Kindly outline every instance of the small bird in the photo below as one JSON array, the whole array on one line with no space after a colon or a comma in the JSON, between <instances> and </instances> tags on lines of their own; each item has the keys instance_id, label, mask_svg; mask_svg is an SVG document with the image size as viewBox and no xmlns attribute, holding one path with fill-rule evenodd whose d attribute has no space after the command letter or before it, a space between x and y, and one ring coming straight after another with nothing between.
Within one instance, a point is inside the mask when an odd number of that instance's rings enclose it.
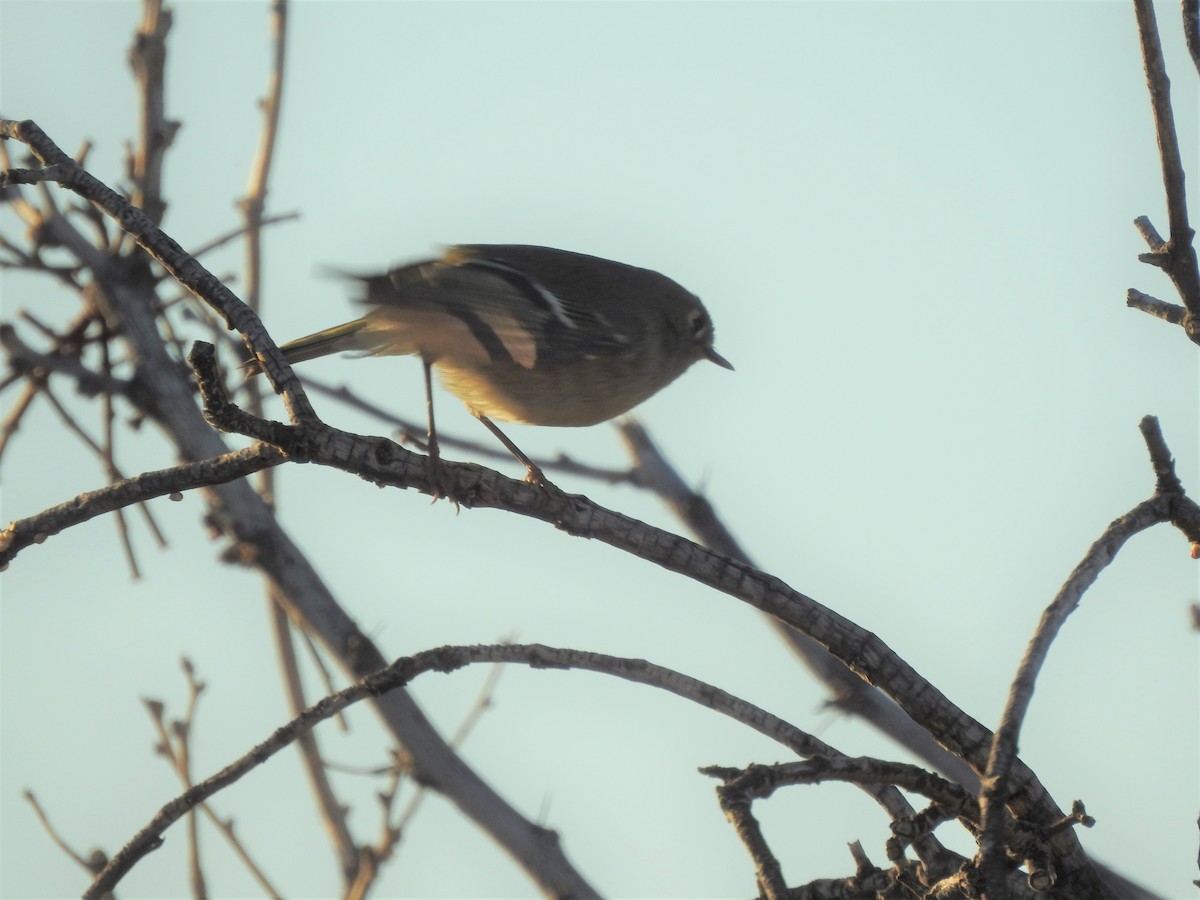
<instances>
[{"instance_id":1,"label":"small bird","mask_svg":"<svg viewBox=\"0 0 1200 900\"><path fill-rule=\"evenodd\" d=\"M579 253L537 246L472 244L449 247L440 258L412 263L373 276L354 276L366 290L361 301L373 308L363 317L284 344L280 349L291 364L345 350L371 355L419 355L424 366L428 423L428 453L435 466L440 462L431 391L431 370L526 468L526 481L546 485L544 474L491 420L555 426L588 426L619 416L657 392L702 358L731 370L733 366L713 348L713 323L699 299L672 280L654 271ZM246 367L258 370L254 359Z\"/></svg>"}]
</instances>

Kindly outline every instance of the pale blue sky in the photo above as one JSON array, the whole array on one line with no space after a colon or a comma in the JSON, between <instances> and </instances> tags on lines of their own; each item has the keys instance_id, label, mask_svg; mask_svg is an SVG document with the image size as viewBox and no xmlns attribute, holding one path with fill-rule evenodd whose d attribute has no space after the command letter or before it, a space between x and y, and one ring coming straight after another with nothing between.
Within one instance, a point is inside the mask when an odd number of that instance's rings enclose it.
<instances>
[{"instance_id":1,"label":"pale blue sky","mask_svg":"<svg viewBox=\"0 0 1200 900\"><path fill-rule=\"evenodd\" d=\"M992 726L1039 614L1094 538L1154 486L1137 421L1157 413L1186 484L1199 492L1196 349L1175 329L1124 307L1128 286L1175 300L1162 275L1138 262L1137 214L1167 225L1132 11L1127 3L306 3L294 6L284 121L270 209L303 213L267 238L265 323L281 341L353 316L341 285L319 276L320 266L375 269L451 242L541 242L660 269L705 299L733 373L700 365L637 411L670 458L699 485L761 567L878 634L973 716ZM162 696L178 714L185 699L177 658L187 653L209 685L197 725L196 774L212 773L285 720L257 577L218 564L194 498L154 504L172 544L162 552L134 525L145 579L131 583L110 521L95 521L24 552L0 581L0 894L8 898L76 895L86 882L37 827L19 792L32 787L69 840L114 851L176 791L137 698ZM865 728L821 710L822 694L752 609L607 548L494 512L462 511L309 466L280 470L282 517L349 611L390 657L447 643L518 639L647 658L730 690L814 732L849 754L905 758ZM512 669L465 754L518 809L560 831L569 857L610 896L748 896L753 872L697 766L785 760L781 748L679 700L595 676ZM1097 856L1169 897L1187 896L1196 871L1198 654L1185 607L1197 598L1196 569L1179 534L1163 527L1130 543L1061 633L1034 698L1021 753L1063 807L1080 797L1099 823L1081 839ZM232 227L254 149L268 62L265 3L178 3L169 55L168 114L185 122L167 165L168 233L190 247ZM0 114L34 119L69 152L92 139L91 170L116 185L135 118L126 55L136 4L0 1ZM329 895L338 879L291 753L216 798L286 894ZM532 895L534 887L442 800L430 801L376 896ZM760 810L790 882L849 871L846 843L860 838L878 864L887 824L856 791L830 786L779 795ZM103 483L103 473L41 409L25 423L1 470L6 522ZM333 359L306 368L417 420L423 412L415 361ZM513 429L527 452L622 464L611 429ZM1187 161L1197 160L1195 74L1181 42L1174 3L1159 8ZM122 885L127 898L185 893L180 830ZM483 681L483 670L418 682L415 692L441 727L453 728ZM377 726L363 708L350 738L322 730L331 760L367 766L384 762ZM28 305L53 322L75 308L41 281L5 276L3 318ZM677 531L677 525L647 496L562 477L561 486ZM213 896L254 895L253 886L213 834L204 840ZM376 834L371 782L341 777L359 836ZM127 472L173 462L164 446L121 440ZM444 430L487 438L451 397L441 398ZM339 427L375 431L371 421L317 398L318 410ZM219 275L239 270L233 250L204 260Z\"/></svg>"}]
</instances>

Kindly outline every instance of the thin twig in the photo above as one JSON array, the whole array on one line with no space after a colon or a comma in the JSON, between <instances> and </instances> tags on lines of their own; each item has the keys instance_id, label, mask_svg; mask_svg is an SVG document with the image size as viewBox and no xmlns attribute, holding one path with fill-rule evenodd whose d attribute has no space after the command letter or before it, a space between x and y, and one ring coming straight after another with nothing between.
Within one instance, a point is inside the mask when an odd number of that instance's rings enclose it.
<instances>
[{"instance_id":1,"label":"thin twig","mask_svg":"<svg viewBox=\"0 0 1200 900\"><path fill-rule=\"evenodd\" d=\"M21 396L12 406L8 414L0 425L0 459L2 459L10 440L16 433L25 414L32 406L33 401L41 391L37 381L30 380L25 383L24 391Z\"/></svg>"},{"instance_id":2,"label":"thin twig","mask_svg":"<svg viewBox=\"0 0 1200 900\"><path fill-rule=\"evenodd\" d=\"M92 438L61 403L47 384L42 384L42 392L50 405L56 411L66 428L75 434L77 438L101 460L110 481L116 482L127 480L96 440ZM114 510L114 525L133 578L140 579L140 572L123 508Z\"/></svg>"},{"instance_id":3,"label":"thin twig","mask_svg":"<svg viewBox=\"0 0 1200 900\"><path fill-rule=\"evenodd\" d=\"M182 719L170 722L169 727L165 719L165 705L160 701L147 699L143 701L154 723L159 736L157 751L168 760L186 789L192 788L191 765L191 743L199 697L206 685L196 679L193 664L185 657L182 661L182 667L187 679L189 694L186 710ZM233 820L221 817L209 803L198 803L197 808L218 830L267 896L276 900L281 896L255 861L236 833ZM198 818L193 812L188 814L189 871L193 888L193 896L203 896L206 892L204 875L199 863Z\"/></svg>"},{"instance_id":4,"label":"thin twig","mask_svg":"<svg viewBox=\"0 0 1200 900\"><path fill-rule=\"evenodd\" d=\"M495 690L504 668L499 664L494 664L488 673L486 680L471 708L456 729L450 740L450 744L458 750L462 747L486 710L490 707ZM420 784L390 829L396 838L409 826L417 814L428 792L427 786ZM407 767L397 766L398 771Z\"/></svg>"},{"instance_id":5,"label":"thin twig","mask_svg":"<svg viewBox=\"0 0 1200 900\"><path fill-rule=\"evenodd\" d=\"M192 251L192 255L199 258L223 246L247 235L250 226L243 224L198 245ZM284 213L261 217L256 226L260 228L297 220L302 216L299 211L292 211Z\"/></svg>"},{"instance_id":6,"label":"thin twig","mask_svg":"<svg viewBox=\"0 0 1200 900\"><path fill-rule=\"evenodd\" d=\"M87 368L76 355L67 355L58 348L49 353L40 352L28 346L18 337L14 328L9 323L0 323L0 345L7 351L9 363L23 373L39 369L62 374L75 381L77 390L85 395L116 394L133 398L136 390L132 382L111 378Z\"/></svg>"},{"instance_id":7,"label":"thin twig","mask_svg":"<svg viewBox=\"0 0 1200 900\"><path fill-rule=\"evenodd\" d=\"M334 848L345 885L353 884L358 875L359 849L350 830L347 816L348 808L340 802L328 777L315 735L310 731L299 736L297 740L302 763L317 805L318 812ZM292 626L278 597L269 587L267 598L274 642L290 713L298 715L307 707L292 635Z\"/></svg>"},{"instance_id":8,"label":"thin twig","mask_svg":"<svg viewBox=\"0 0 1200 900\"><path fill-rule=\"evenodd\" d=\"M153 220L89 173L77 166L34 122L0 119L0 138L16 139L26 144L42 164L42 168L35 170L9 169L0 174L0 185L54 181L94 203L113 219L180 283L212 306L259 351L259 357L267 360L266 371L283 396L286 409L293 421L315 422L315 416L302 388L257 316L211 273L157 227Z\"/></svg>"},{"instance_id":9,"label":"thin twig","mask_svg":"<svg viewBox=\"0 0 1200 900\"><path fill-rule=\"evenodd\" d=\"M32 807L40 823L51 839L57 846L82 868L94 876L98 875L109 862L107 857L101 850L94 850L86 859L71 847L52 825L33 792L28 789L21 793L24 798Z\"/></svg>"},{"instance_id":10,"label":"thin twig","mask_svg":"<svg viewBox=\"0 0 1200 900\"><path fill-rule=\"evenodd\" d=\"M228 453L216 458L143 473L132 478L81 494L57 506L46 509L32 516L12 522L0 534L0 572L23 549L33 544L43 543L47 538L75 525L139 502L163 496L181 499L182 492L237 480L264 467L278 465L285 461L285 456L273 447L257 444L251 447Z\"/></svg>"}]
</instances>

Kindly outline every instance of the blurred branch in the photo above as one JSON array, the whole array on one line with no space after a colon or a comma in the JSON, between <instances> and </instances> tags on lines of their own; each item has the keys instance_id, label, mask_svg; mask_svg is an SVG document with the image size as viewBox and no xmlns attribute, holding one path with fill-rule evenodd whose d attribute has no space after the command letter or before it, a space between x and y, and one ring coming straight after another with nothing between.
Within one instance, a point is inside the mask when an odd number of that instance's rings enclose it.
<instances>
[{"instance_id":1,"label":"blurred branch","mask_svg":"<svg viewBox=\"0 0 1200 900\"><path fill-rule=\"evenodd\" d=\"M188 704L183 718L167 722L165 718L165 705L159 700L144 699L143 702L155 726L159 739L156 749L171 765L186 790L193 786L191 767L191 744L199 698L206 685L195 677L195 670L190 660L185 657L181 662L189 688ZM199 803L198 807L218 830L265 894L274 900L281 896L251 856L247 848L237 835L232 818L222 819L209 803ZM192 896L201 897L207 894L203 872L199 862L198 821L193 809L188 815L189 872L192 884Z\"/></svg>"},{"instance_id":2,"label":"blurred branch","mask_svg":"<svg viewBox=\"0 0 1200 900\"><path fill-rule=\"evenodd\" d=\"M12 437L16 434L25 415L32 408L33 400L40 394L40 388L36 380L31 379L26 382L21 397L10 407L9 412L0 426L0 459L2 459Z\"/></svg>"},{"instance_id":3,"label":"blurred branch","mask_svg":"<svg viewBox=\"0 0 1200 900\"><path fill-rule=\"evenodd\" d=\"M139 87L139 119L138 152L132 157L130 176L134 186L133 205L141 209L155 226L161 223L166 206L162 194L163 171L166 152L169 148L179 127L179 122L167 120L165 113L165 78L166 38L172 24L172 12L164 8L162 0L143 0L143 17L129 52L129 61Z\"/></svg>"},{"instance_id":4,"label":"blurred branch","mask_svg":"<svg viewBox=\"0 0 1200 900\"><path fill-rule=\"evenodd\" d=\"M74 416L62 405L47 385L42 385L42 391L47 401L58 415L60 420L67 429L77 437L79 441L101 459L110 481L124 481L125 477L117 467L109 452L95 441L76 420ZM116 529L121 543L133 578L140 579L140 570L137 563L126 521L123 508L113 510ZM160 546L165 546L165 540L152 515L143 504L139 503L139 507L145 515L148 523Z\"/></svg>"},{"instance_id":5,"label":"blurred branch","mask_svg":"<svg viewBox=\"0 0 1200 900\"><path fill-rule=\"evenodd\" d=\"M57 347L49 353L38 352L20 339L12 325L0 322L0 345L5 349L10 366L17 371L26 374L40 370L60 373L72 379L80 392L87 396L108 395L132 397L138 387L132 382L115 378L110 374L97 373L84 365L76 355L63 353Z\"/></svg>"},{"instance_id":6,"label":"blurred branch","mask_svg":"<svg viewBox=\"0 0 1200 900\"><path fill-rule=\"evenodd\" d=\"M101 462L111 481L125 480L115 460L112 400L113 395L129 395L132 391L132 386L113 378L105 340L99 340L105 371L100 375L85 367L73 353L82 343L82 335L93 319L89 314L64 336L54 334L30 316L25 316L42 331L56 340L57 345L51 354L38 353L23 343L9 324L0 322L0 343L8 353L10 364L15 370L25 372L31 376L28 383L31 393L41 393L65 425ZM76 380L78 389L88 394L99 394L104 402L103 443L92 437L55 395L46 376L47 371L65 372ZM134 579L140 576L129 532L121 509L117 507L115 519L118 534ZM144 505L139 505L150 531L160 548L167 544L152 514ZM16 430L17 420L11 419L6 423L6 436ZM20 403L15 412L19 415L30 406L28 402Z\"/></svg>"},{"instance_id":7,"label":"blurred branch","mask_svg":"<svg viewBox=\"0 0 1200 900\"><path fill-rule=\"evenodd\" d=\"M248 299L252 308L258 309L258 287L261 280L260 266L261 256L261 229L264 223L264 213L282 106L287 40L287 25L288 5L286 0L272 0L269 17L272 46L272 62L266 95L261 102L264 118L257 157L253 165L246 196L239 204L245 220L248 268L246 281L254 287Z\"/></svg>"},{"instance_id":8,"label":"blurred branch","mask_svg":"<svg viewBox=\"0 0 1200 900\"><path fill-rule=\"evenodd\" d=\"M272 0L268 16L272 53L266 94L260 102L263 118L257 155L252 165L246 195L237 203L243 217L242 233L245 247L245 302L258 315L262 306L262 231L267 222L265 211L282 107L288 31L287 27L288 7L286 0ZM360 852L350 831L346 806L339 800L327 775L315 734L309 730L298 737L301 762L315 800L324 831L332 843L345 888L356 884L360 874ZM293 624L287 614L285 600L274 587L268 584L265 592L269 610L272 636L290 711L297 715L307 706L292 634ZM272 469L263 469L259 474L257 489L267 503L275 507L275 482ZM262 406L258 381L248 382L249 409L261 416Z\"/></svg>"},{"instance_id":9,"label":"blurred branch","mask_svg":"<svg viewBox=\"0 0 1200 900\"><path fill-rule=\"evenodd\" d=\"M193 248L192 255L197 259L227 244L244 237L249 233L250 229L248 225L244 224L212 238ZM272 225L293 221L300 219L300 213L295 211L269 216L262 216L258 221L256 227L260 229Z\"/></svg>"},{"instance_id":10,"label":"blurred branch","mask_svg":"<svg viewBox=\"0 0 1200 900\"><path fill-rule=\"evenodd\" d=\"M184 718L168 724L164 717L165 709L163 702L145 699L143 703L158 733L159 741L155 748L159 755L167 759L186 790L193 784L190 768L190 733L199 696L204 687L203 683L196 681L190 661L185 658L182 664L189 680L189 702ZM199 857L198 823L194 807L187 812L187 854L189 878L192 896L199 898L207 898L207 890Z\"/></svg>"},{"instance_id":11,"label":"blurred branch","mask_svg":"<svg viewBox=\"0 0 1200 900\"><path fill-rule=\"evenodd\" d=\"M497 662L492 667L475 701L450 738L450 744L457 749L462 747L484 714L491 706L496 687L503 672L503 667ZM412 797L397 818L394 826L384 832L394 832L397 837L415 818L428 792L428 788L418 783ZM394 771L401 767L395 766Z\"/></svg>"},{"instance_id":12,"label":"blurred branch","mask_svg":"<svg viewBox=\"0 0 1200 900\"><path fill-rule=\"evenodd\" d=\"M66 854L83 869L93 876L97 876L109 863L107 855L99 849L94 850L85 858L71 847L52 825L33 792L25 789L21 794L32 807L37 818L53 842Z\"/></svg>"},{"instance_id":13,"label":"blurred branch","mask_svg":"<svg viewBox=\"0 0 1200 900\"><path fill-rule=\"evenodd\" d=\"M358 847L350 831L347 816L348 808L340 802L328 777L315 734L307 730L297 737L298 748L304 770L315 799L325 832L334 846L344 884L353 884L359 876L360 855ZM292 634L293 629L281 597L268 587L271 629L289 711L298 716L307 706Z\"/></svg>"},{"instance_id":14,"label":"blurred branch","mask_svg":"<svg viewBox=\"0 0 1200 900\"><path fill-rule=\"evenodd\" d=\"M389 786L377 795L380 809L380 833L375 842L360 849L360 865L358 878L347 893L346 900L358 900L364 898L380 874L381 864L391 859L402 837L416 816L430 788L415 780L416 791L393 823L392 814L402 781L413 774L403 748L397 748L393 753L393 764L386 769L389 775ZM491 704L496 685L503 670L500 665L493 665L476 700L451 737L450 744L456 749L461 748L469 735Z\"/></svg>"}]
</instances>

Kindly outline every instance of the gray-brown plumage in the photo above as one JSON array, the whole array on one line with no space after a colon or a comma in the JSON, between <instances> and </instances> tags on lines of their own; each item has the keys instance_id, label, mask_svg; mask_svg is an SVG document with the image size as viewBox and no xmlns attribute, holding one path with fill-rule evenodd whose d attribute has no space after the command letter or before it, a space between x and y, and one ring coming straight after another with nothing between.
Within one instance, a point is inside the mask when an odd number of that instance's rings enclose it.
<instances>
[{"instance_id":1,"label":"gray-brown plumage","mask_svg":"<svg viewBox=\"0 0 1200 900\"><path fill-rule=\"evenodd\" d=\"M441 258L402 266L380 275L360 277L370 311L359 319L289 342L280 348L291 363L342 351L418 356L471 411L495 432L528 468L531 480L544 481L538 468L488 421L494 419L539 425L578 426L597 424L627 411L669 384L697 360L708 359L727 368L733 367L714 350L712 322L699 299L658 272L578 253L528 245L463 245L449 248ZM437 454L430 399L431 457Z\"/></svg>"}]
</instances>

